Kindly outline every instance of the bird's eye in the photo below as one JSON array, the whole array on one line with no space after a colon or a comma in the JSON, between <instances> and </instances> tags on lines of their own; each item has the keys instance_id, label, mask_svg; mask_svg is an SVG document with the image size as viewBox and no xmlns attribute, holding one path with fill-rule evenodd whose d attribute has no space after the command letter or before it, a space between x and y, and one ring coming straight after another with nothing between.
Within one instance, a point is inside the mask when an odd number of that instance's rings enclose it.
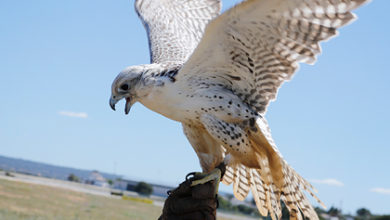
<instances>
[{"instance_id":1,"label":"bird's eye","mask_svg":"<svg viewBox=\"0 0 390 220\"><path fill-rule=\"evenodd\" d=\"M122 85L121 85L120 89L126 91L130 88L129 87L128 84L124 84Z\"/></svg>"}]
</instances>

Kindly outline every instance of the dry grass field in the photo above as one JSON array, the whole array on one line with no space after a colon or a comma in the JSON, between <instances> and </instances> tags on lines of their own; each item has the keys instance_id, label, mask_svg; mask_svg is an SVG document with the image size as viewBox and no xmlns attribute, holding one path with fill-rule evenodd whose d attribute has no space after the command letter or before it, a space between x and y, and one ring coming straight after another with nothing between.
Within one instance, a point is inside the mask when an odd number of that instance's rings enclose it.
<instances>
[{"instance_id":1,"label":"dry grass field","mask_svg":"<svg viewBox=\"0 0 390 220\"><path fill-rule=\"evenodd\" d=\"M15 220L23 219L45 220L49 219L64 220L105 219L109 220L113 219L118 220L127 219L145 219L143 220L157 219L162 209L150 204L106 197L93 195L45 186L12 181L4 180L0 179L0 220Z\"/></svg>"},{"instance_id":2,"label":"dry grass field","mask_svg":"<svg viewBox=\"0 0 390 220\"><path fill-rule=\"evenodd\" d=\"M95 195L42 185L0 179L0 220L123 220L152 220L157 219L161 212L162 208L154 205L119 198ZM231 219L219 217L218 220L226 220Z\"/></svg>"}]
</instances>

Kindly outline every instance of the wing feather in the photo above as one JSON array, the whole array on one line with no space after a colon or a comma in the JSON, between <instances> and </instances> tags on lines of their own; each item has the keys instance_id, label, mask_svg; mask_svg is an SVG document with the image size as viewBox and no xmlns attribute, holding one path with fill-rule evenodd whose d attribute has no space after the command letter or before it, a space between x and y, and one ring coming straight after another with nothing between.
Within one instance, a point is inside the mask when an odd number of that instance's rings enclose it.
<instances>
[{"instance_id":1,"label":"wing feather","mask_svg":"<svg viewBox=\"0 0 390 220\"><path fill-rule=\"evenodd\" d=\"M355 16L350 12L368 0L247 0L224 13L209 24L201 41L192 55L179 72L177 80L184 82L183 87L195 81L207 81L208 83L221 84L227 89L231 90L244 101L260 113L264 113L270 101L276 98L277 92L282 83L291 78L298 68L300 61L311 64L316 61L316 57L321 51L319 43L329 39L337 34L337 29L353 21Z\"/></svg>"},{"instance_id":2,"label":"wing feather","mask_svg":"<svg viewBox=\"0 0 390 220\"><path fill-rule=\"evenodd\" d=\"M220 0L135 0L135 8L144 25L148 35L151 58L151 63L183 64L196 47L202 36L205 28L208 22L220 13L221 4Z\"/></svg>"}]
</instances>

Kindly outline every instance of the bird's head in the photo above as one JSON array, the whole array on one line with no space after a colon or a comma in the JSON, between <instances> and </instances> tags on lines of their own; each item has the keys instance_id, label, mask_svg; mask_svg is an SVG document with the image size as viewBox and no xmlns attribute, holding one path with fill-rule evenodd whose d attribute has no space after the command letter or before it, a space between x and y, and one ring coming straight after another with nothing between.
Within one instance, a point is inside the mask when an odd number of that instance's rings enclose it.
<instances>
[{"instance_id":1,"label":"bird's head","mask_svg":"<svg viewBox=\"0 0 390 220\"><path fill-rule=\"evenodd\" d=\"M141 85L139 85L142 78L142 74L145 69L141 66L132 66L128 67L119 73L119 74L115 79L112 84L112 89L111 87L112 92L109 103L112 109L115 110L116 103L122 99L126 99L125 109L125 113L128 114L132 105L136 102L138 97L137 94L137 88Z\"/></svg>"}]
</instances>

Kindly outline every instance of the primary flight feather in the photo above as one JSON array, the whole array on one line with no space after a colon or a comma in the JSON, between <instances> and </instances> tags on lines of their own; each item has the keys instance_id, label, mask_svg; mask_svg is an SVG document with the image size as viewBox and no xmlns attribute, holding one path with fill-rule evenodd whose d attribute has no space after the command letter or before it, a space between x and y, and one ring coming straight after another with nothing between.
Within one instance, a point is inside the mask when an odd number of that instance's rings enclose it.
<instances>
[{"instance_id":1,"label":"primary flight feather","mask_svg":"<svg viewBox=\"0 0 390 220\"><path fill-rule=\"evenodd\" d=\"M280 200L284 202L290 212L290 219L302 219L302 215L311 219L319 219L303 192L306 191L320 202L313 192L313 187L287 164L276 147L264 116L269 102L275 99L279 87L295 73L300 62L313 64L321 50L319 43L337 34L337 29L349 23L356 17L350 12L368 0L246 0L219 16L221 5L220 0L135 0L135 8L148 33L151 58L151 64L132 66L122 71L113 82L110 103L112 109L121 98L126 100L125 111L127 115L133 103L138 101L150 109L171 119L182 123L184 132L199 158L203 172L209 172L222 162L228 166L222 181L227 184L233 184L234 195L242 201L252 191L259 212L264 216L269 215L274 219L281 219L281 209Z\"/></svg>"}]
</instances>

